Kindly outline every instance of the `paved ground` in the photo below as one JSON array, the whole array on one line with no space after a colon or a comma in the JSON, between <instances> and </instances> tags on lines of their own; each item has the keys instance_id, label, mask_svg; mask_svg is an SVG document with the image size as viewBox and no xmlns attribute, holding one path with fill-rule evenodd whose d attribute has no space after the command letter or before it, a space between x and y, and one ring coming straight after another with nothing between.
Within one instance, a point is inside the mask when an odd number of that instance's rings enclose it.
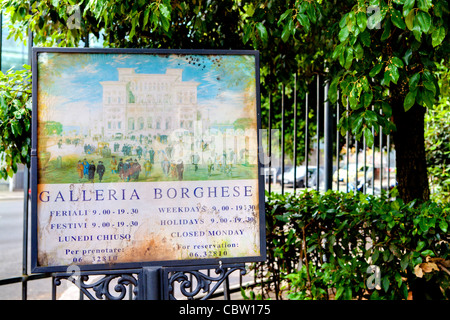
<instances>
[{"instance_id":1,"label":"paved ground","mask_svg":"<svg viewBox=\"0 0 450 320\"><path fill-rule=\"evenodd\" d=\"M24 196L24 192L22 191L12 191L14 192L6 191L0 191L0 201L5 200L10 200L23 199ZM1 208L1 204L0 206Z\"/></svg>"}]
</instances>

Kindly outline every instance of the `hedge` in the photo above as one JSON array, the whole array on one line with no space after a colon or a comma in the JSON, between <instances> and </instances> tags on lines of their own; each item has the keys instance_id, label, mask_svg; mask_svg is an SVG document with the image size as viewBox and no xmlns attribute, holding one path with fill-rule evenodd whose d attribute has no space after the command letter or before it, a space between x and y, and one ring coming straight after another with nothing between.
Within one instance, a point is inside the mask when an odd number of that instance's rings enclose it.
<instances>
[{"instance_id":1,"label":"hedge","mask_svg":"<svg viewBox=\"0 0 450 320\"><path fill-rule=\"evenodd\" d=\"M385 299L394 300L411 298L416 299L446 299L450 296L449 283L450 276L449 243L448 226L450 222L450 204L443 205L430 201L419 203L415 201L405 204L399 199L394 200L357 193L303 191L299 194L266 194L266 222L267 260L258 270L265 270L275 290L276 299L281 298L283 289L288 299Z\"/></svg>"}]
</instances>

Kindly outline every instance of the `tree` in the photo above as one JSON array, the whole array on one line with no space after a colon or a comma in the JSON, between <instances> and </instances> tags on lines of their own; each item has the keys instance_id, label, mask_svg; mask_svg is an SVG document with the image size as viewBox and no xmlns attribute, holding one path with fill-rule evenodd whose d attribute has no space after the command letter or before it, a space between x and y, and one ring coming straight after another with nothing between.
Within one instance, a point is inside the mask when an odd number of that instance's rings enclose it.
<instances>
[{"instance_id":1,"label":"tree","mask_svg":"<svg viewBox=\"0 0 450 320\"><path fill-rule=\"evenodd\" d=\"M384 133L392 132L396 149L398 190L401 198L406 201L417 199L427 200L429 196L424 140L424 116L426 107L433 108L439 93L439 87L435 76L436 64L442 62L448 66L448 55L450 51L448 33L449 17L448 2L443 0L399 0L389 1L377 0L359 1L296 1L282 14L278 23L283 27L283 41L288 41L290 37L300 37L304 34L320 34L324 41L316 41L317 51L323 50L325 55L324 64L329 68L332 79L328 98L334 104L337 100L337 90L341 92L342 105L350 104L350 114L341 118L340 126L343 132L349 130L358 137L364 135L369 146L373 144L374 138L370 129L373 125L378 134L378 127L382 126Z\"/></svg>"},{"instance_id":2,"label":"tree","mask_svg":"<svg viewBox=\"0 0 450 320\"><path fill-rule=\"evenodd\" d=\"M0 178L6 179L9 175L10 178L17 170L17 165L21 163L30 164L30 159L31 137L30 133L31 129L31 119L30 100L31 90L30 73L25 68L24 70L14 71L10 70L4 74L0 71L0 88L1 92L0 99Z\"/></svg>"},{"instance_id":3,"label":"tree","mask_svg":"<svg viewBox=\"0 0 450 320\"><path fill-rule=\"evenodd\" d=\"M440 92L434 72L438 61L448 66L449 41L448 32L449 19L448 0L393 0L291 1L277 0L143 1L116 1L110 0L88 1L63 0L59 1L37 1L3 0L0 5L11 17L11 35L25 40L28 28L34 32L34 45L45 46L77 46L90 34L103 37L105 47L170 48L232 48L260 50L262 104L266 105L267 96L274 92L274 100L281 98L276 94L279 84L292 84L294 72L298 74L298 87L301 93L306 92L309 80L315 75L323 75L331 80L328 99L336 104L339 89L341 103L350 106L349 115L343 114L340 124L341 132L349 130L359 138L364 135L369 146L373 144L374 138L370 129L373 125L378 135L380 125L385 133L393 132L397 156L397 177L400 196L406 201L429 198L424 141L424 107L432 108Z\"/></svg>"}]
</instances>

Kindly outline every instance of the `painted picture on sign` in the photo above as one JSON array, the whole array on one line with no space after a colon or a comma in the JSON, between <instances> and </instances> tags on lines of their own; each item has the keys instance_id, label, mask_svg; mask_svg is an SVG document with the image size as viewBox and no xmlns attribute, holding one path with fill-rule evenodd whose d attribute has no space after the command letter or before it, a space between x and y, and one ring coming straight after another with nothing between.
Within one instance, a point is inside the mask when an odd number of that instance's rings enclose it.
<instances>
[{"instance_id":1,"label":"painted picture on sign","mask_svg":"<svg viewBox=\"0 0 450 320\"><path fill-rule=\"evenodd\" d=\"M255 114L255 70L253 57L238 55L170 55L82 54L41 53L39 61L39 178L41 183L84 183L141 182L149 181L247 179L257 177L256 121Z\"/></svg>"},{"instance_id":2,"label":"painted picture on sign","mask_svg":"<svg viewBox=\"0 0 450 320\"><path fill-rule=\"evenodd\" d=\"M240 262L261 261L265 259L264 218L263 182L258 172L259 79L258 56L255 52L205 51L194 53L190 51L75 49L33 48L33 89L37 98L33 100L33 144L37 151L32 155L33 193L33 259L35 271L63 271L70 265L98 269L120 265L173 265L195 260L195 264L205 264L227 259Z\"/></svg>"}]
</instances>

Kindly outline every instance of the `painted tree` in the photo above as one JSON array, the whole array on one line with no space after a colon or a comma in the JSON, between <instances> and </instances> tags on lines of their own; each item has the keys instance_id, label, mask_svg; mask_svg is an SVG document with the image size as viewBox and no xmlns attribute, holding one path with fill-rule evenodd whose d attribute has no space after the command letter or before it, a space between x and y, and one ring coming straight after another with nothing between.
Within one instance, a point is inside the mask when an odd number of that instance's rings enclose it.
<instances>
[{"instance_id":1,"label":"painted tree","mask_svg":"<svg viewBox=\"0 0 450 320\"><path fill-rule=\"evenodd\" d=\"M328 99L336 104L338 89L341 104L349 104L350 112L342 117L340 127L342 132L348 130L358 137L364 136L370 146L374 139L370 128L374 126L377 133L380 125L385 133L393 132L397 156L397 176L400 195L405 201L429 198L424 141L424 108L432 108L440 92L434 72L438 62L448 66L449 42L448 32L449 8L447 0L344 0L340 1L306 0L287 1L283 0L242 0L178 1L170 0L150 1L76 0L41 1L2 0L1 6L11 17L11 36L26 39L28 29L33 30L35 46L79 46L89 33L103 38L105 47L258 49L261 54L261 73L263 104L268 93L275 92L279 83L291 84L293 71L298 74L300 89L306 90L308 79L317 74L327 77L331 80Z\"/></svg>"}]
</instances>

